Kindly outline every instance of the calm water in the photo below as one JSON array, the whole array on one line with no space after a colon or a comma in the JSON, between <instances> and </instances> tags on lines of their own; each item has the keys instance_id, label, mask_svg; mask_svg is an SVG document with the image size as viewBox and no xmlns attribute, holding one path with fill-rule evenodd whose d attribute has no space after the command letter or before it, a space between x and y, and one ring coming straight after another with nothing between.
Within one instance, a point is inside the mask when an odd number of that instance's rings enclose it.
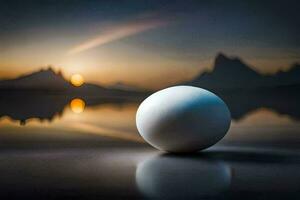
<instances>
[{"instance_id":1,"label":"calm water","mask_svg":"<svg viewBox=\"0 0 300 200\"><path fill-rule=\"evenodd\" d=\"M233 117L232 124L229 132L221 142L204 152L192 155L180 156L164 154L155 150L145 143L139 135L135 126L135 114L141 99L131 98L122 98L114 99L100 98L64 97L52 95L32 95L28 97L17 95L2 96L0 100L1 115L0 122L0 185L2 189L0 195L4 197L59 198L67 198L100 199L104 196L123 199L128 198L155 198L172 199L177 198L232 199L244 198L277 199L287 198L296 199L300 197L300 150L300 123L297 104L298 98L289 96L290 101L286 104L284 99L274 99L267 100L263 97L254 97L260 101L253 101L253 97L249 96L244 101L234 99L230 93L227 97L223 97L231 109Z\"/></svg>"}]
</instances>

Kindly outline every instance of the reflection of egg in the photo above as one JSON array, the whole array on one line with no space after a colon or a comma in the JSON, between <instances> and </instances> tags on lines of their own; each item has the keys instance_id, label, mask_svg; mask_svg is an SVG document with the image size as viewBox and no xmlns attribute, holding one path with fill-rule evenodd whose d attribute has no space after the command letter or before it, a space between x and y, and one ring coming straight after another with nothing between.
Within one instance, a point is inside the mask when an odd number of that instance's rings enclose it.
<instances>
[{"instance_id":1,"label":"reflection of egg","mask_svg":"<svg viewBox=\"0 0 300 200\"><path fill-rule=\"evenodd\" d=\"M223 163L211 160L200 159L201 157L196 158L190 157L181 157L164 155L162 156L157 156L144 161L138 165L136 172L136 182L139 190L147 197L157 199L190 199L190 197L197 199L203 199L200 197L206 197L209 195L217 195L221 194L229 189L231 181L231 171L230 167Z\"/></svg>"},{"instance_id":2,"label":"reflection of egg","mask_svg":"<svg viewBox=\"0 0 300 200\"><path fill-rule=\"evenodd\" d=\"M204 149L214 144L224 137L230 126L231 119L229 110L225 103L216 95L206 90L200 88L189 86L175 86L157 92L153 94L141 103L136 115L136 121L137 127L142 137L150 144L158 149L171 152L190 152Z\"/></svg>"}]
</instances>

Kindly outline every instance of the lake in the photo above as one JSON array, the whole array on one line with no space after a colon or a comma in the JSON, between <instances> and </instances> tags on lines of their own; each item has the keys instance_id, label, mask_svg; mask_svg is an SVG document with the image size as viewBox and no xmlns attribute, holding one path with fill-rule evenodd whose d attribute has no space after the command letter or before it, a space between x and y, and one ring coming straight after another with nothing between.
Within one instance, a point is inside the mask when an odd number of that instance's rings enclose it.
<instances>
[{"instance_id":1,"label":"lake","mask_svg":"<svg viewBox=\"0 0 300 200\"><path fill-rule=\"evenodd\" d=\"M157 199L192 198L215 199L237 199L241 198L252 199L296 199L300 197L300 144L300 123L298 115L299 107L297 103L299 98L297 93L291 93L286 97L282 97L282 93L265 98L265 92L260 93L256 91L254 96L249 93L236 95L239 99L233 97L237 92L220 95L230 107L233 117L231 127L226 136L217 144L205 151L190 155L178 155L166 154L155 149L145 143L138 133L135 124L135 114L139 104L143 98L68 97L56 95L24 95L12 94L1 96L0 141L0 175L1 197L55 199L59 198L92 199L110 198L123 199Z\"/></svg>"}]
</instances>

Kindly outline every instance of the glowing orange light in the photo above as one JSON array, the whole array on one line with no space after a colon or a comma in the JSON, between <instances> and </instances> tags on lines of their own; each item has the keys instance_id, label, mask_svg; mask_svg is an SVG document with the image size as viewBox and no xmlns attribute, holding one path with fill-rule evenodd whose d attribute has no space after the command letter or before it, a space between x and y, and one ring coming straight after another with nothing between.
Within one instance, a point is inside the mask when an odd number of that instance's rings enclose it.
<instances>
[{"instance_id":1,"label":"glowing orange light","mask_svg":"<svg viewBox=\"0 0 300 200\"><path fill-rule=\"evenodd\" d=\"M71 110L75 113L81 113L83 112L85 107L85 103L82 99L76 98L77 99L73 99L70 104Z\"/></svg>"},{"instance_id":2,"label":"glowing orange light","mask_svg":"<svg viewBox=\"0 0 300 200\"><path fill-rule=\"evenodd\" d=\"M82 85L83 83L84 85L84 80L82 76L79 74L75 74L71 76L71 80L70 80L73 85L78 87Z\"/></svg>"}]
</instances>

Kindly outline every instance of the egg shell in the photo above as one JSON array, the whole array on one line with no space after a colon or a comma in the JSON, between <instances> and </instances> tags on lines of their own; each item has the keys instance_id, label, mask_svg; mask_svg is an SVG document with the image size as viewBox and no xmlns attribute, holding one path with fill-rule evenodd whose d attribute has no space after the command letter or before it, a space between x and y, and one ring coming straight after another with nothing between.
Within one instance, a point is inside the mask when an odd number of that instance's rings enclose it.
<instances>
[{"instance_id":1,"label":"egg shell","mask_svg":"<svg viewBox=\"0 0 300 200\"><path fill-rule=\"evenodd\" d=\"M152 146L160 150L170 152L195 152L210 147L224 137L230 127L231 119L230 111L224 101L211 92L201 88L189 86L175 86L161 90L151 95L142 102L137 111L136 118L136 122L137 128L141 136Z\"/></svg>"}]
</instances>

